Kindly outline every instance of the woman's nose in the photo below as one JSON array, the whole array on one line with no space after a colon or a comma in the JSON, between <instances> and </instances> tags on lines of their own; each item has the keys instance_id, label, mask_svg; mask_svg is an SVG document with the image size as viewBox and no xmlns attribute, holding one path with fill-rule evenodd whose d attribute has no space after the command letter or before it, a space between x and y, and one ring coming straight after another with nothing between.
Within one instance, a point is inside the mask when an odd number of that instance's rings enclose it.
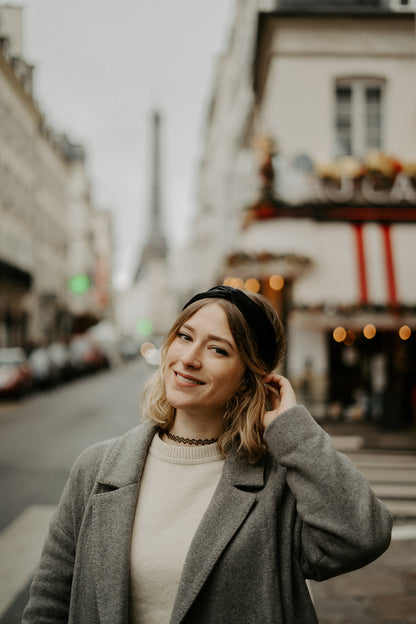
<instances>
[{"instance_id":1,"label":"woman's nose","mask_svg":"<svg viewBox=\"0 0 416 624\"><path fill-rule=\"evenodd\" d=\"M202 361L201 354L201 350L199 346L195 343L189 344L182 354L181 360L185 366L189 366L195 368L200 368Z\"/></svg>"}]
</instances>

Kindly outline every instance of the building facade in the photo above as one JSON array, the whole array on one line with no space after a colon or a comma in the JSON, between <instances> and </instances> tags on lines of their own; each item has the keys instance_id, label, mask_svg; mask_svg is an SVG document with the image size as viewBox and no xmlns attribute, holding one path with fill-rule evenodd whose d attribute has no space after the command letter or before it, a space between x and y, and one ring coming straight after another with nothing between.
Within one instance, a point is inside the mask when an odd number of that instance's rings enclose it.
<instances>
[{"instance_id":1,"label":"building facade","mask_svg":"<svg viewBox=\"0 0 416 624\"><path fill-rule=\"evenodd\" d=\"M237 14L229 49L221 64L233 78L216 85L207 137L222 137L222 152L229 152L219 171L216 164L218 145L208 139L201 174L201 193L210 200L211 221L231 210L235 231L221 249L222 267L214 262L209 281L225 281L263 292L274 302L286 325L289 343L285 370L317 416L351 419L368 417L394 427L414 421L416 381L415 363L416 285L410 274L416 259L416 44L414 13L395 2L298 2L291 0L250 16L246 3L236 3ZM228 97L243 102L244 114L227 119L227 111L220 112L220 103ZM242 34L245 20L252 25L246 32L246 60L233 49ZM201 209L198 225L203 232L209 211ZM238 125L231 137L226 124ZM212 244L212 258L219 255ZM217 188L217 199L209 190Z\"/></svg>"},{"instance_id":2,"label":"building facade","mask_svg":"<svg viewBox=\"0 0 416 624\"><path fill-rule=\"evenodd\" d=\"M33 96L33 67L23 59L22 44L22 8L14 6L1 6L0 12L0 346L28 346L32 344L45 343L67 336L76 329L77 318L85 313L93 320L98 320L103 313L102 304L97 302L94 285L98 261L103 265L103 257L98 258L95 247L93 220L95 212L91 201L84 149L72 143L65 135L59 134L49 127ZM77 275L87 276L90 285L85 293L76 292L70 287L72 278ZM106 270L111 272L111 255L109 251Z\"/></svg>"}]
</instances>

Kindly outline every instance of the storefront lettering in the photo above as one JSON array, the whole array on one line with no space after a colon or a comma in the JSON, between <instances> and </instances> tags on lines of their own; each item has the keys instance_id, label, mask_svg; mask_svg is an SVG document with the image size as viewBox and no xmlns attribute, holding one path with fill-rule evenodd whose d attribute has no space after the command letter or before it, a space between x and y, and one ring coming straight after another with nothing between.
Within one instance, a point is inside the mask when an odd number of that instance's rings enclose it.
<instances>
[{"instance_id":1,"label":"storefront lettering","mask_svg":"<svg viewBox=\"0 0 416 624\"><path fill-rule=\"evenodd\" d=\"M380 185L380 180L378 180L371 175L366 175L359 179L355 179L345 176L336 181L327 179L320 179L319 184L320 188L317 194L320 199L324 198L335 203L359 202L364 200L369 203L378 205L403 202L416 203L416 189L412 180L407 174L401 173L397 175L389 188L384 188L389 184L384 184Z\"/></svg>"},{"instance_id":2,"label":"storefront lettering","mask_svg":"<svg viewBox=\"0 0 416 624\"><path fill-rule=\"evenodd\" d=\"M393 202L403 201L414 202L416 201L416 192L412 184L411 180L408 175L403 174L399 174L396 178L390 195L390 200Z\"/></svg>"}]
</instances>

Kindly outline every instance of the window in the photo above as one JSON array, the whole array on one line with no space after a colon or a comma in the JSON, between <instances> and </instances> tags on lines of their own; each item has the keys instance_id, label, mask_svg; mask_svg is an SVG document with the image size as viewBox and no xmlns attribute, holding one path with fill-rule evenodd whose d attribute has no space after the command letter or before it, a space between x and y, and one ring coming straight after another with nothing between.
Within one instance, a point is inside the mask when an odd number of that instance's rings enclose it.
<instances>
[{"instance_id":1,"label":"window","mask_svg":"<svg viewBox=\"0 0 416 624\"><path fill-rule=\"evenodd\" d=\"M383 80L354 79L337 81L335 89L335 157L350 155L362 157L370 150L383 148L383 114L384 84Z\"/></svg>"}]
</instances>

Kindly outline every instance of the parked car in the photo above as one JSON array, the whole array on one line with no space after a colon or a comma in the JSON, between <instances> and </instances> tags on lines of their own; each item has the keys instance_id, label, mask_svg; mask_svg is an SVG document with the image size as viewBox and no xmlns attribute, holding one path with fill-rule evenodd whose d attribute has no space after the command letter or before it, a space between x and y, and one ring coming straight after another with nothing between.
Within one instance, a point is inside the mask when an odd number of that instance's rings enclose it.
<instances>
[{"instance_id":1,"label":"parked car","mask_svg":"<svg viewBox=\"0 0 416 624\"><path fill-rule=\"evenodd\" d=\"M44 347L38 347L31 352L28 358L33 371L34 379L34 383L36 387L42 389L49 388L56 384L58 380L58 372L48 353L47 349Z\"/></svg>"},{"instance_id":2,"label":"parked car","mask_svg":"<svg viewBox=\"0 0 416 624\"><path fill-rule=\"evenodd\" d=\"M64 343L60 342L51 343L47 348L48 355L50 359L55 367L58 378L60 382L66 381L72 377L71 359L69 349Z\"/></svg>"},{"instance_id":3,"label":"parked car","mask_svg":"<svg viewBox=\"0 0 416 624\"><path fill-rule=\"evenodd\" d=\"M118 328L114 324L107 320L103 320L90 328L86 333L91 339L94 344L106 357L109 363L113 367L119 365L121 360L120 355L120 337Z\"/></svg>"},{"instance_id":4,"label":"parked car","mask_svg":"<svg viewBox=\"0 0 416 624\"><path fill-rule=\"evenodd\" d=\"M136 359L140 353L140 340L134 335L125 335L121 337L120 346L120 352L121 358L125 361Z\"/></svg>"},{"instance_id":5,"label":"parked car","mask_svg":"<svg viewBox=\"0 0 416 624\"><path fill-rule=\"evenodd\" d=\"M34 382L33 371L22 348L14 347L16 348L0 348L0 397L7 397L20 398L28 392L32 390Z\"/></svg>"},{"instance_id":6,"label":"parked car","mask_svg":"<svg viewBox=\"0 0 416 624\"><path fill-rule=\"evenodd\" d=\"M69 348L72 368L76 375L81 375L95 372L102 369L110 367L108 359L94 343L88 335L83 334L81 335L75 335L71 340Z\"/></svg>"}]
</instances>

